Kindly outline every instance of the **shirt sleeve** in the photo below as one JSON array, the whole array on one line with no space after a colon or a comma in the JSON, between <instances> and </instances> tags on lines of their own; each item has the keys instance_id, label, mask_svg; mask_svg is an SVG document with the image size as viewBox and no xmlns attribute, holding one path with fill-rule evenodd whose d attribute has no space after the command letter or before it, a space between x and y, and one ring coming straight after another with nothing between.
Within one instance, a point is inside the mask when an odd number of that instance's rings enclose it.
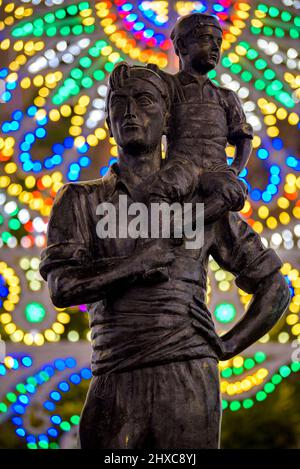
<instances>
[{"instance_id":1,"label":"shirt sleeve","mask_svg":"<svg viewBox=\"0 0 300 469\"><path fill-rule=\"evenodd\" d=\"M88 245L89 245L88 235L89 231L87 225L87 210L85 198L81 196L83 188L75 184L71 183L63 186L58 192L55 198L50 217L47 230L47 247L41 252L40 273L44 280L47 280L47 275L52 269L63 266L88 264L90 262Z\"/></svg>"},{"instance_id":2,"label":"shirt sleeve","mask_svg":"<svg viewBox=\"0 0 300 469\"><path fill-rule=\"evenodd\" d=\"M227 139L230 144L235 145L237 141L242 138L246 138L253 139L253 129L251 125L247 123L245 114L243 110L242 104L239 98L236 93L231 90L225 90L226 106L227 122L228 128L228 132Z\"/></svg>"},{"instance_id":3,"label":"shirt sleeve","mask_svg":"<svg viewBox=\"0 0 300 469\"><path fill-rule=\"evenodd\" d=\"M214 240L211 249L211 254L221 267L230 272L236 277L235 282L238 287L248 293L254 293L262 280L266 277L279 270L282 266L282 262L274 250L263 245L260 237L238 213L230 212L215 224L214 235Z\"/></svg>"}]
</instances>

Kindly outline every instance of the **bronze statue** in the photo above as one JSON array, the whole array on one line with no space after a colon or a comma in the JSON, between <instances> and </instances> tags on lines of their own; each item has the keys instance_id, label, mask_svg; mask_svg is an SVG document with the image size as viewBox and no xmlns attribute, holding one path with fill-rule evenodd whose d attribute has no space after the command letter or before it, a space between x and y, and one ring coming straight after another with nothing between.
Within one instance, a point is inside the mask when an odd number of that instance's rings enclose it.
<instances>
[{"instance_id":1,"label":"bronze statue","mask_svg":"<svg viewBox=\"0 0 300 469\"><path fill-rule=\"evenodd\" d=\"M187 191L170 198L183 202L187 198L206 202L211 197L200 185L204 171L198 171L196 182L190 185L191 180L174 160L177 149L183 154L185 142L174 129L177 123L170 91L170 79L151 67L138 67L121 64L111 73L107 103L109 129L118 144L119 163L112 166L109 174L102 179L65 185L56 196L49 222L47 247L41 254L40 274L47 280L52 301L59 308L87 302L92 334L92 379L80 422L80 442L82 449L121 448L139 449L218 448L221 413L219 385L218 361L234 357L269 331L282 315L289 301L289 289L279 270L282 264L275 252L264 247L258 234L233 210L245 193L235 174L228 172L223 154L221 170L217 169L218 159L209 168L212 188L230 178L230 183L210 200L211 207L218 212L218 219L205 225L204 245L197 249L186 249L184 243L177 244L167 239L141 241L131 237L99 237L96 227L99 219L97 206L104 202L114 209L119 221L119 199L125 196L129 207L137 200L164 199L170 193L161 183L172 169L177 189L186 186ZM216 333L211 315L205 304L208 261L210 254L223 268L235 274L237 286L254 296L243 318L221 338ZM192 165L200 167L199 161L206 162L214 137L212 125L209 136L191 137L185 159L192 158ZM235 165L238 171L247 161L251 130L243 120L241 128L229 135L242 137L237 157L242 163ZM161 143L162 134L167 134L171 160L162 168ZM186 133L189 128L184 119L192 118L192 133L197 132L196 117L178 112ZM222 94L208 83L208 93L219 99ZM216 155L220 157L226 135L222 135ZM160 192L152 191L151 181ZM202 38L197 46L201 50Z\"/></svg>"}]
</instances>

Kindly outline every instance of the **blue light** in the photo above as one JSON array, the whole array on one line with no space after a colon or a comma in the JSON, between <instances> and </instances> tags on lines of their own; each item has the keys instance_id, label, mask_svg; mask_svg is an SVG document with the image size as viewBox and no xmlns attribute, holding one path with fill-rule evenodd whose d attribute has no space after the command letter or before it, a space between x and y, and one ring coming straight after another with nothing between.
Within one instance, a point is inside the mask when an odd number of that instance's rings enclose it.
<instances>
[{"instance_id":1,"label":"blue light","mask_svg":"<svg viewBox=\"0 0 300 469\"><path fill-rule=\"evenodd\" d=\"M27 396L23 394L18 397L18 398L21 404L27 405L30 402L28 396Z\"/></svg>"},{"instance_id":2,"label":"blue light","mask_svg":"<svg viewBox=\"0 0 300 469\"><path fill-rule=\"evenodd\" d=\"M251 192L251 196L252 200L257 201L259 201L261 198L261 191L258 189L253 189Z\"/></svg>"},{"instance_id":3,"label":"blue light","mask_svg":"<svg viewBox=\"0 0 300 469\"><path fill-rule=\"evenodd\" d=\"M50 411L54 411L56 407L54 403L50 401L46 401L43 406L48 410Z\"/></svg>"},{"instance_id":4,"label":"blue light","mask_svg":"<svg viewBox=\"0 0 300 469\"><path fill-rule=\"evenodd\" d=\"M277 175L272 175L270 178L270 182L273 184L277 185L279 184L281 180L279 176Z\"/></svg>"},{"instance_id":5,"label":"blue light","mask_svg":"<svg viewBox=\"0 0 300 469\"><path fill-rule=\"evenodd\" d=\"M49 428L47 432L50 437L56 438L58 435L58 431L54 428Z\"/></svg>"},{"instance_id":6,"label":"blue light","mask_svg":"<svg viewBox=\"0 0 300 469\"><path fill-rule=\"evenodd\" d=\"M26 433L24 429L22 428L17 428L19 429L15 429L17 430L15 431L17 435L21 437L25 437Z\"/></svg>"},{"instance_id":7,"label":"blue light","mask_svg":"<svg viewBox=\"0 0 300 469\"><path fill-rule=\"evenodd\" d=\"M20 417L14 417L13 416L12 421L15 425L19 426L23 424L23 419Z\"/></svg>"},{"instance_id":8,"label":"blue light","mask_svg":"<svg viewBox=\"0 0 300 469\"><path fill-rule=\"evenodd\" d=\"M273 148L277 150L281 150L283 147L283 142L279 137L272 139L272 144Z\"/></svg>"},{"instance_id":9,"label":"blue light","mask_svg":"<svg viewBox=\"0 0 300 469\"><path fill-rule=\"evenodd\" d=\"M61 371L65 369L65 363L62 359L58 359L54 361L54 365L57 369L57 370Z\"/></svg>"},{"instance_id":10,"label":"blue light","mask_svg":"<svg viewBox=\"0 0 300 469\"><path fill-rule=\"evenodd\" d=\"M1 376L5 376L6 374L6 367L5 369L4 365L0 364L0 374Z\"/></svg>"},{"instance_id":11,"label":"blue light","mask_svg":"<svg viewBox=\"0 0 300 469\"><path fill-rule=\"evenodd\" d=\"M32 359L28 356L26 356L21 359L22 363L25 367L30 367L32 364Z\"/></svg>"},{"instance_id":12,"label":"blue light","mask_svg":"<svg viewBox=\"0 0 300 469\"><path fill-rule=\"evenodd\" d=\"M77 152L82 154L87 152L89 149L89 145L86 143L81 146L82 147L77 148Z\"/></svg>"},{"instance_id":13,"label":"blue light","mask_svg":"<svg viewBox=\"0 0 300 469\"><path fill-rule=\"evenodd\" d=\"M132 13L126 16L126 20L129 22L133 22L137 20L136 19L139 17L136 14Z\"/></svg>"},{"instance_id":14,"label":"blue light","mask_svg":"<svg viewBox=\"0 0 300 469\"><path fill-rule=\"evenodd\" d=\"M105 166L106 167L102 167L100 170L100 175L103 177L106 175L109 170L109 167Z\"/></svg>"},{"instance_id":15,"label":"blue light","mask_svg":"<svg viewBox=\"0 0 300 469\"><path fill-rule=\"evenodd\" d=\"M62 163L63 158L62 157L60 154L56 154L52 157L52 161L53 165L60 165L58 164Z\"/></svg>"},{"instance_id":16,"label":"blue light","mask_svg":"<svg viewBox=\"0 0 300 469\"><path fill-rule=\"evenodd\" d=\"M40 127L41 128L38 128L35 132L35 133L37 137L37 138L41 139L45 137L47 133L45 129Z\"/></svg>"},{"instance_id":17,"label":"blue light","mask_svg":"<svg viewBox=\"0 0 300 469\"><path fill-rule=\"evenodd\" d=\"M264 160L268 158L269 154L268 150L264 148L260 148L257 152L257 156L261 159Z\"/></svg>"},{"instance_id":18,"label":"blue light","mask_svg":"<svg viewBox=\"0 0 300 469\"><path fill-rule=\"evenodd\" d=\"M61 423L62 419L59 415L53 415L50 419L53 424L59 425Z\"/></svg>"},{"instance_id":19,"label":"blue light","mask_svg":"<svg viewBox=\"0 0 300 469\"><path fill-rule=\"evenodd\" d=\"M81 371L81 375L83 379L87 379L86 380L91 378L92 377L92 373L91 373L90 369L86 368L83 368Z\"/></svg>"},{"instance_id":20,"label":"blue light","mask_svg":"<svg viewBox=\"0 0 300 469\"><path fill-rule=\"evenodd\" d=\"M70 377L70 381L74 384L79 384L81 381L81 379L79 375L77 374L72 374Z\"/></svg>"},{"instance_id":21,"label":"blue light","mask_svg":"<svg viewBox=\"0 0 300 469\"><path fill-rule=\"evenodd\" d=\"M21 415L25 413L25 407L19 404L16 404L12 406L15 413L20 414L21 414Z\"/></svg>"},{"instance_id":22,"label":"blue light","mask_svg":"<svg viewBox=\"0 0 300 469\"><path fill-rule=\"evenodd\" d=\"M68 383L66 382L62 382L60 383L59 383L58 387L62 392L66 392L69 391L70 387Z\"/></svg>"},{"instance_id":23,"label":"blue light","mask_svg":"<svg viewBox=\"0 0 300 469\"><path fill-rule=\"evenodd\" d=\"M20 149L23 151L27 152L30 148L30 144L27 142L22 142L20 146Z\"/></svg>"},{"instance_id":24,"label":"blue light","mask_svg":"<svg viewBox=\"0 0 300 469\"><path fill-rule=\"evenodd\" d=\"M20 121L21 120L23 116L23 112L21 110L17 110L13 112L12 117L16 120Z\"/></svg>"},{"instance_id":25,"label":"blue light","mask_svg":"<svg viewBox=\"0 0 300 469\"><path fill-rule=\"evenodd\" d=\"M134 24L133 29L137 31L141 31L144 27L145 26L144 23L140 22L138 22Z\"/></svg>"},{"instance_id":26,"label":"blue light","mask_svg":"<svg viewBox=\"0 0 300 469\"><path fill-rule=\"evenodd\" d=\"M28 172L32 170L33 166L32 162L28 161L26 161L23 166L23 170L26 172Z\"/></svg>"},{"instance_id":27,"label":"blue light","mask_svg":"<svg viewBox=\"0 0 300 469\"><path fill-rule=\"evenodd\" d=\"M263 192L262 196L262 200L265 202L270 202L272 198L271 194L268 192Z\"/></svg>"},{"instance_id":28,"label":"blue light","mask_svg":"<svg viewBox=\"0 0 300 469\"><path fill-rule=\"evenodd\" d=\"M36 388L35 386L31 384L28 384L25 386L27 391L28 392L31 394L34 394L36 392Z\"/></svg>"},{"instance_id":29,"label":"blue light","mask_svg":"<svg viewBox=\"0 0 300 469\"><path fill-rule=\"evenodd\" d=\"M27 109L27 114L29 117L33 117L36 113L38 109L36 106L32 105Z\"/></svg>"},{"instance_id":30,"label":"blue light","mask_svg":"<svg viewBox=\"0 0 300 469\"><path fill-rule=\"evenodd\" d=\"M6 78L6 77L8 74L8 69L6 68L4 68L0 70L0 78Z\"/></svg>"},{"instance_id":31,"label":"blue light","mask_svg":"<svg viewBox=\"0 0 300 469\"><path fill-rule=\"evenodd\" d=\"M123 10L127 12L132 10L133 9L133 5L129 3L125 3L127 4L122 5L121 9L122 7L122 11Z\"/></svg>"},{"instance_id":32,"label":"blue light","mask_svg":"<svg viewBox=\"0 0 300 469\"><path fill-rule=\"evenodd\" d=\"M11 100L12 96L12 94L8 91L6 91L2 93L1 99L5 102L9 102Z\"/></svg>"},{"instance_id":33,"label":"blue light","mask_svg":"<svg viewBox=\"0 0 300 469\"><path fill-rule=\"evenodd\" d=\"M274 175L279 175L280 173L280 167L276 165L272 165L270 168L270 173Z\"/></svg>"},{"instance_id":34,"label":"blue light","mask_svg":"<svg viewBox=\"0 0 300 469\"><path fill-rule=\"evenodd\" d=\"M81 158L80 156L79 163L82 167L86 167L89 166L90 162L91 162L90 158L89 158L86 156L82 156Z\"/></svg>"},{"instance_id":35,"label":"blue light","mask_svg":"<svg viewBox=\"0 0 300 469\"><path fill-rule=\"evenodd\" d=\"M73 147L74 141L75 140L71 137L66 137L64 140L64 147L69 149Z\"/></svg>"},{"instance_id":36,"label":"blue light","mask_svg":"<svg viewBox=\"0 0 300 469\"><path fill-rule=\"evenodd\" d=\"M65 361L65 363L68 368L72 368L76 366L77 363L75 359L70 357L71 358L67 358Z\"/></svg>"},{"instance_id":37,"label":"blue light","mask_svg":"<svg viewBox=\"0 0 300 469\"><path fill-rule=\"evenodd\" d=\"M15 80L14 82L10 82L6 83L6 88L9 90L13 90L17 87L17 83Z\"/></svg>"},{"instance_id":38,"label":"blue light","mask_svg":"<svg viewBox=\"0 0 300 469\"><path fill-rule=\"evenodd\" d=\"M33 133L30 132L26 134L25 137L25 141L30 144L34 142L35 141L35 137Z\"/></svg>"}]
</instances>

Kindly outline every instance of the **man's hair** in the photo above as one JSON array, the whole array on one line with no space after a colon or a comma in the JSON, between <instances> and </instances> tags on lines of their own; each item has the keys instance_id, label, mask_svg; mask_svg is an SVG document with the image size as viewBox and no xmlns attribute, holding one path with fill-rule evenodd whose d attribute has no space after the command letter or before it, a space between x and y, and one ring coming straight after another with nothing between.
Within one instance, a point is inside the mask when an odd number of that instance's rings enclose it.
<instances>
[{"instance_id":1,"label":"man's hair","mask_svg":"<svg viewBox=\"0 0 300 469\"><path fill-rule=\"evenodd\" d=\"M188 15L181 17L176 23L172 31L170 36L173 43L176 55L179 55L180 49L178 45L178 41L180 38L184 38L192 34L194 34L195 30L208 26L214 27L215 28L222 32L221 26L218 20L215 16L206 14L198 13L193 13Z\"/></svg>"},{"instance_id":2,"label":"man's hair","mask_svg":"<svg viewBox=\"0 0 300 469\"><path fill-rule=\"evenodd\" d=\"M109 122L109 108L111 93L125 86L127 81L131 78L135 78L149 83L159 91L162 97L165 104L166 110L169 110L169 95L167 85L163 78L159 74L159 68L152 64L148 64L145 68L145 66L130 66L127 62L122 62L116 65L109 78L108 85L108 90L106 100L106 107L107 119Z\"/></svg>"}]
</instances>

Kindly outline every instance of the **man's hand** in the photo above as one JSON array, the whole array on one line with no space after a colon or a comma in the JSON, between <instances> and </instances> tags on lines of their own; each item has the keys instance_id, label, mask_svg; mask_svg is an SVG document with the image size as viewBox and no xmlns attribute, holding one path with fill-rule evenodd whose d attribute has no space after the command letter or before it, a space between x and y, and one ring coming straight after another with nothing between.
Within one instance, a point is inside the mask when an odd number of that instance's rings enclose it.
<instances>
[{"instance_id":1,"label":"man's hand","mask_svg":"<svg viewBox=\"0 0 300 469\"><path fill-rule=\"evenodd\" d=\"M194 302L189 304L189 312L194 319L191 324L200 332L203 337L207 339L208 343L212 346L213 350L217 353L219 360L223 361L233 357L235 355L233 351L228 349L225 343L222 338L217 335L211 315L211 314L206 305L198 296L194 295Z\"/></svg>"},{"instance_id":2,"label":"man's hand","mask_svg":"<svg viewBox=\"0 0 300 469\"><path fill-rule=\"evenodd\" d=\"M150 240L143 241L136 252L135 261L141 264L144 271L142 277L143 279L152 283L168 281L169 278L167 266L173 263L175 259L174 247L168 240L160 239L148 239Z\"/></svg>"}]
</instances>

